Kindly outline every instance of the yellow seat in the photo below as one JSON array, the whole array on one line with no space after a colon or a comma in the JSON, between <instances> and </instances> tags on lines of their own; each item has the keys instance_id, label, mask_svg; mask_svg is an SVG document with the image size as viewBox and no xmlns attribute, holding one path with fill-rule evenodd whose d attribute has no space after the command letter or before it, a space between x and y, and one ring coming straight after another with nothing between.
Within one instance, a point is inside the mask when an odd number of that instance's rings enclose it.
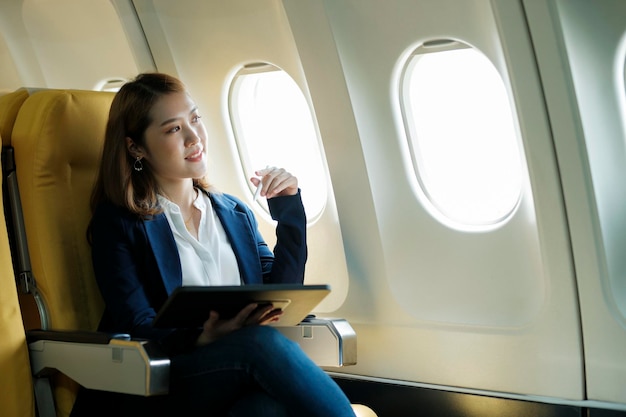
<instances>
[{"instance_id":1,"label":"yellow seat","mask_svg":"<svg viewBox=\"0 0 626 417\"><path fill-rule=\"evenodd\" d=\"M2 416L19 417L31 417L35 415L33 392L28 353L15 284L4 211L0 211L0 337L1 341L0 346L0 408ZM0 201L2 198L2 191L0 191Z\"/></svg>"},{"instance_id":2,"label":"yellow seat","mask_svg":"<svg viewBox=\"0 0 626 417\"><path fill-rule=\"evenodd\" d=\"M96 330L103 308L92 270L90 252L85 233L90 218L89 197L94 181L108 113L113 94L100 92L47 90L35 93L23 102L15 121L10 142L14 146L17 175L33 273L50 313L50 329ZM78 386L65 377L55 383L55 394L59 416L69 415Z\"/></svg>"},{"instance_id":3,"label":"yellow seat","mask_svg":"<svg viewBox=\"0 0 626 417\"><path fill-rule=\"evenodd\" d=\"M33 94L23 103L14 125L11 142L14 148L17 175L33 273L50 309L50 327L56 329L96 330L103 308L92 271L90 249L86 237L86 229L91 216L89 198L95 178L104 137L105 126L113 94L93 91L47 90Z\"/></svg>"}]
</instances>

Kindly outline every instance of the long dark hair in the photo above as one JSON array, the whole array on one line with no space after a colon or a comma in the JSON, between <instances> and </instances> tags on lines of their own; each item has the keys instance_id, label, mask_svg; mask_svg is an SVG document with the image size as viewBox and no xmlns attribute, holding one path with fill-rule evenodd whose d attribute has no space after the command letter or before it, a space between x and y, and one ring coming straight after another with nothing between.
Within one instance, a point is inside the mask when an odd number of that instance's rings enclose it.
<instances>
[{"instance_id":1,"label":"long dark hair","mask_svg":"<svg viewBox=\"0 0 626 417\"><path fill-rule=\"evenodd\" d=\"M126 138L130 138L138 146L145 146L145 131L152 122L150 113L154 104L164 95L175 93L186 93L187 89L181 81L174 77L160 73L144 73L122 86L114 98L109 113L101 162L95 186L91 198L91 206L92 212L102 201L109 201L114 204L123 207L140 216L151 216L162 211L158 204L157 196L159 188L149 163L145 159L141 162L144 168L137 172L133 167L136 161L127 149ZM194 185L205 189L209 188L208 180L204 177L193 180Z\"/></svg>"}]
</instances>

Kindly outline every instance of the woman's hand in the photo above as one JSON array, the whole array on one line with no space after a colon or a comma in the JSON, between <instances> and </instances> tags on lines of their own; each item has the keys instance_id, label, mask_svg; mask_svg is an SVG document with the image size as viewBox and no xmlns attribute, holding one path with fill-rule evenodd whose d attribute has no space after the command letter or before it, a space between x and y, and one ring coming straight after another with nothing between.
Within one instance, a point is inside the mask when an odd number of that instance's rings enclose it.
<instances>
[{"instance_id":1,"label":"woman's hand","mask_svg":"<svg viewBox=\"0 0 626 417\"><path fill-rule=\"evenodd\" d=\"M269 199L278 196L289 196L297 194L298 190L298 183L297 178L288 172L281 168L269 167L261 170L255 171L255 175L261 178L254 177L249 180L257 187L261 184L260 195Z\"/></svg>"},{"instance_id":2,"label":"woman's hand","mask_svg":"<svg viewBox=\"0 0 626 417\"><path fill-rule=\"evenodd\" d=\"M234 318L227 320L220 320L217 312L211 311L209 318L203 325L203 330L196 342L196 346L201 346L209 344L228 334L245 326L256 325L266 325L278 321L283 311L274 309L272 305L268 305L261 308L255 303L245 306Z\"/></svg>"}]
</instances>

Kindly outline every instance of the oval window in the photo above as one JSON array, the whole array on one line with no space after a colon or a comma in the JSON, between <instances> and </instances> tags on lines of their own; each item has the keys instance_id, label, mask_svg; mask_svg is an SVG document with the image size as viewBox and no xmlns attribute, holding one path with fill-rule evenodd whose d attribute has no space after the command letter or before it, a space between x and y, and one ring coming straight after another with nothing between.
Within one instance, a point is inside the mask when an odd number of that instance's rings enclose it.
<instances>
[{"instance_id":1,"label":"oval window","mask_svg":"<svg viewBox=\"0 0 626 417\"><path fill-rule=\"evenodd\" d=\"M494 66L482 53L458 42L439 41L426 44L415 51L406 64L401 81L401 103L413 165L420 187L434 209L446 218L457 224L475 226L496 224L506 219L514 210L520 198L522 183L522 160L510 104L502 78Z\"/></svg>"},{"instance_id":2,"label":"oval window","mask_svg":"<svg viewBox=\"0 0 626 417\"><path fill-rule=\"evenodd\" d=\"M283 70L268 64L248 65L239 72L233 81L230 93L230 112L237 144L244 171L248 175L252 172L268 165L283 167L295 175L298 179L309 223L319 217L325 206L327 195L326 175L316 128L312 117L312 113L304 95L294 80ZM267 210L265 206L260 198L258 202ZM254 193L252 186L249 192Z\"/></svg>"}]
</instances>

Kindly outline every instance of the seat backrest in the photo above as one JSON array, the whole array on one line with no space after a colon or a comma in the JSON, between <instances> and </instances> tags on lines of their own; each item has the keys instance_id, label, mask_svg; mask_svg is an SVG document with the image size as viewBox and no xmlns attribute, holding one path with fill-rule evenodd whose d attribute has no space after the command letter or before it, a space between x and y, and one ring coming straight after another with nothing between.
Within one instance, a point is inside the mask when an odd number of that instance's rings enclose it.
<instances>
[{"instance_id":1,"label":"seat backrest","mask_svg":"<svg viewBox=\"0 0 626 417\"><path fill-rule=\"evenodd\" d=\"M92 330L96 328L102 312L102 304L92 271L90 249L86 239L86 229L91 216L89 201L97 170L103 142L106 122L113 94L104 92L65 90L46 90L32 95L22 104L13 129L12 142L15 152L17 176L33 272L50 310L50 328L55 329L71 329Z\"/></svg>"},{"instance_id":2,"label":"seat backrest","mask_svg":"<svg viewBox=\"0 0 626 417\"><path fill-rule=\"evenodd\" d=\"M33 276L44 299L49 313L49 328L63 330L96 330L104 306L92 271L90 248L86 238L86 230L91 216L89 201L99 162L109 108L114 94L105 92L66 90L44 90L31 95L22 103L13 128L11 142L14 149L16 170ZM59 416L68 415L74 401L76 385L61 377L55 385L55 396Z\"/></svg>"},{"instance_id":3,"label":"seat backrest","mask_svg":"<svg viewBox=\"0 0 626 417\"><path fill-rule=\"evenodd\" d=\"M0 344L0 414L15 417L34 417L35 413L31 375L27 348L13 272L9 242L5 220L4 212L0 209L0 340L3 340ZM0 186L0 202L2 199L2 190Z\"/></svg>"}]
</instances>

